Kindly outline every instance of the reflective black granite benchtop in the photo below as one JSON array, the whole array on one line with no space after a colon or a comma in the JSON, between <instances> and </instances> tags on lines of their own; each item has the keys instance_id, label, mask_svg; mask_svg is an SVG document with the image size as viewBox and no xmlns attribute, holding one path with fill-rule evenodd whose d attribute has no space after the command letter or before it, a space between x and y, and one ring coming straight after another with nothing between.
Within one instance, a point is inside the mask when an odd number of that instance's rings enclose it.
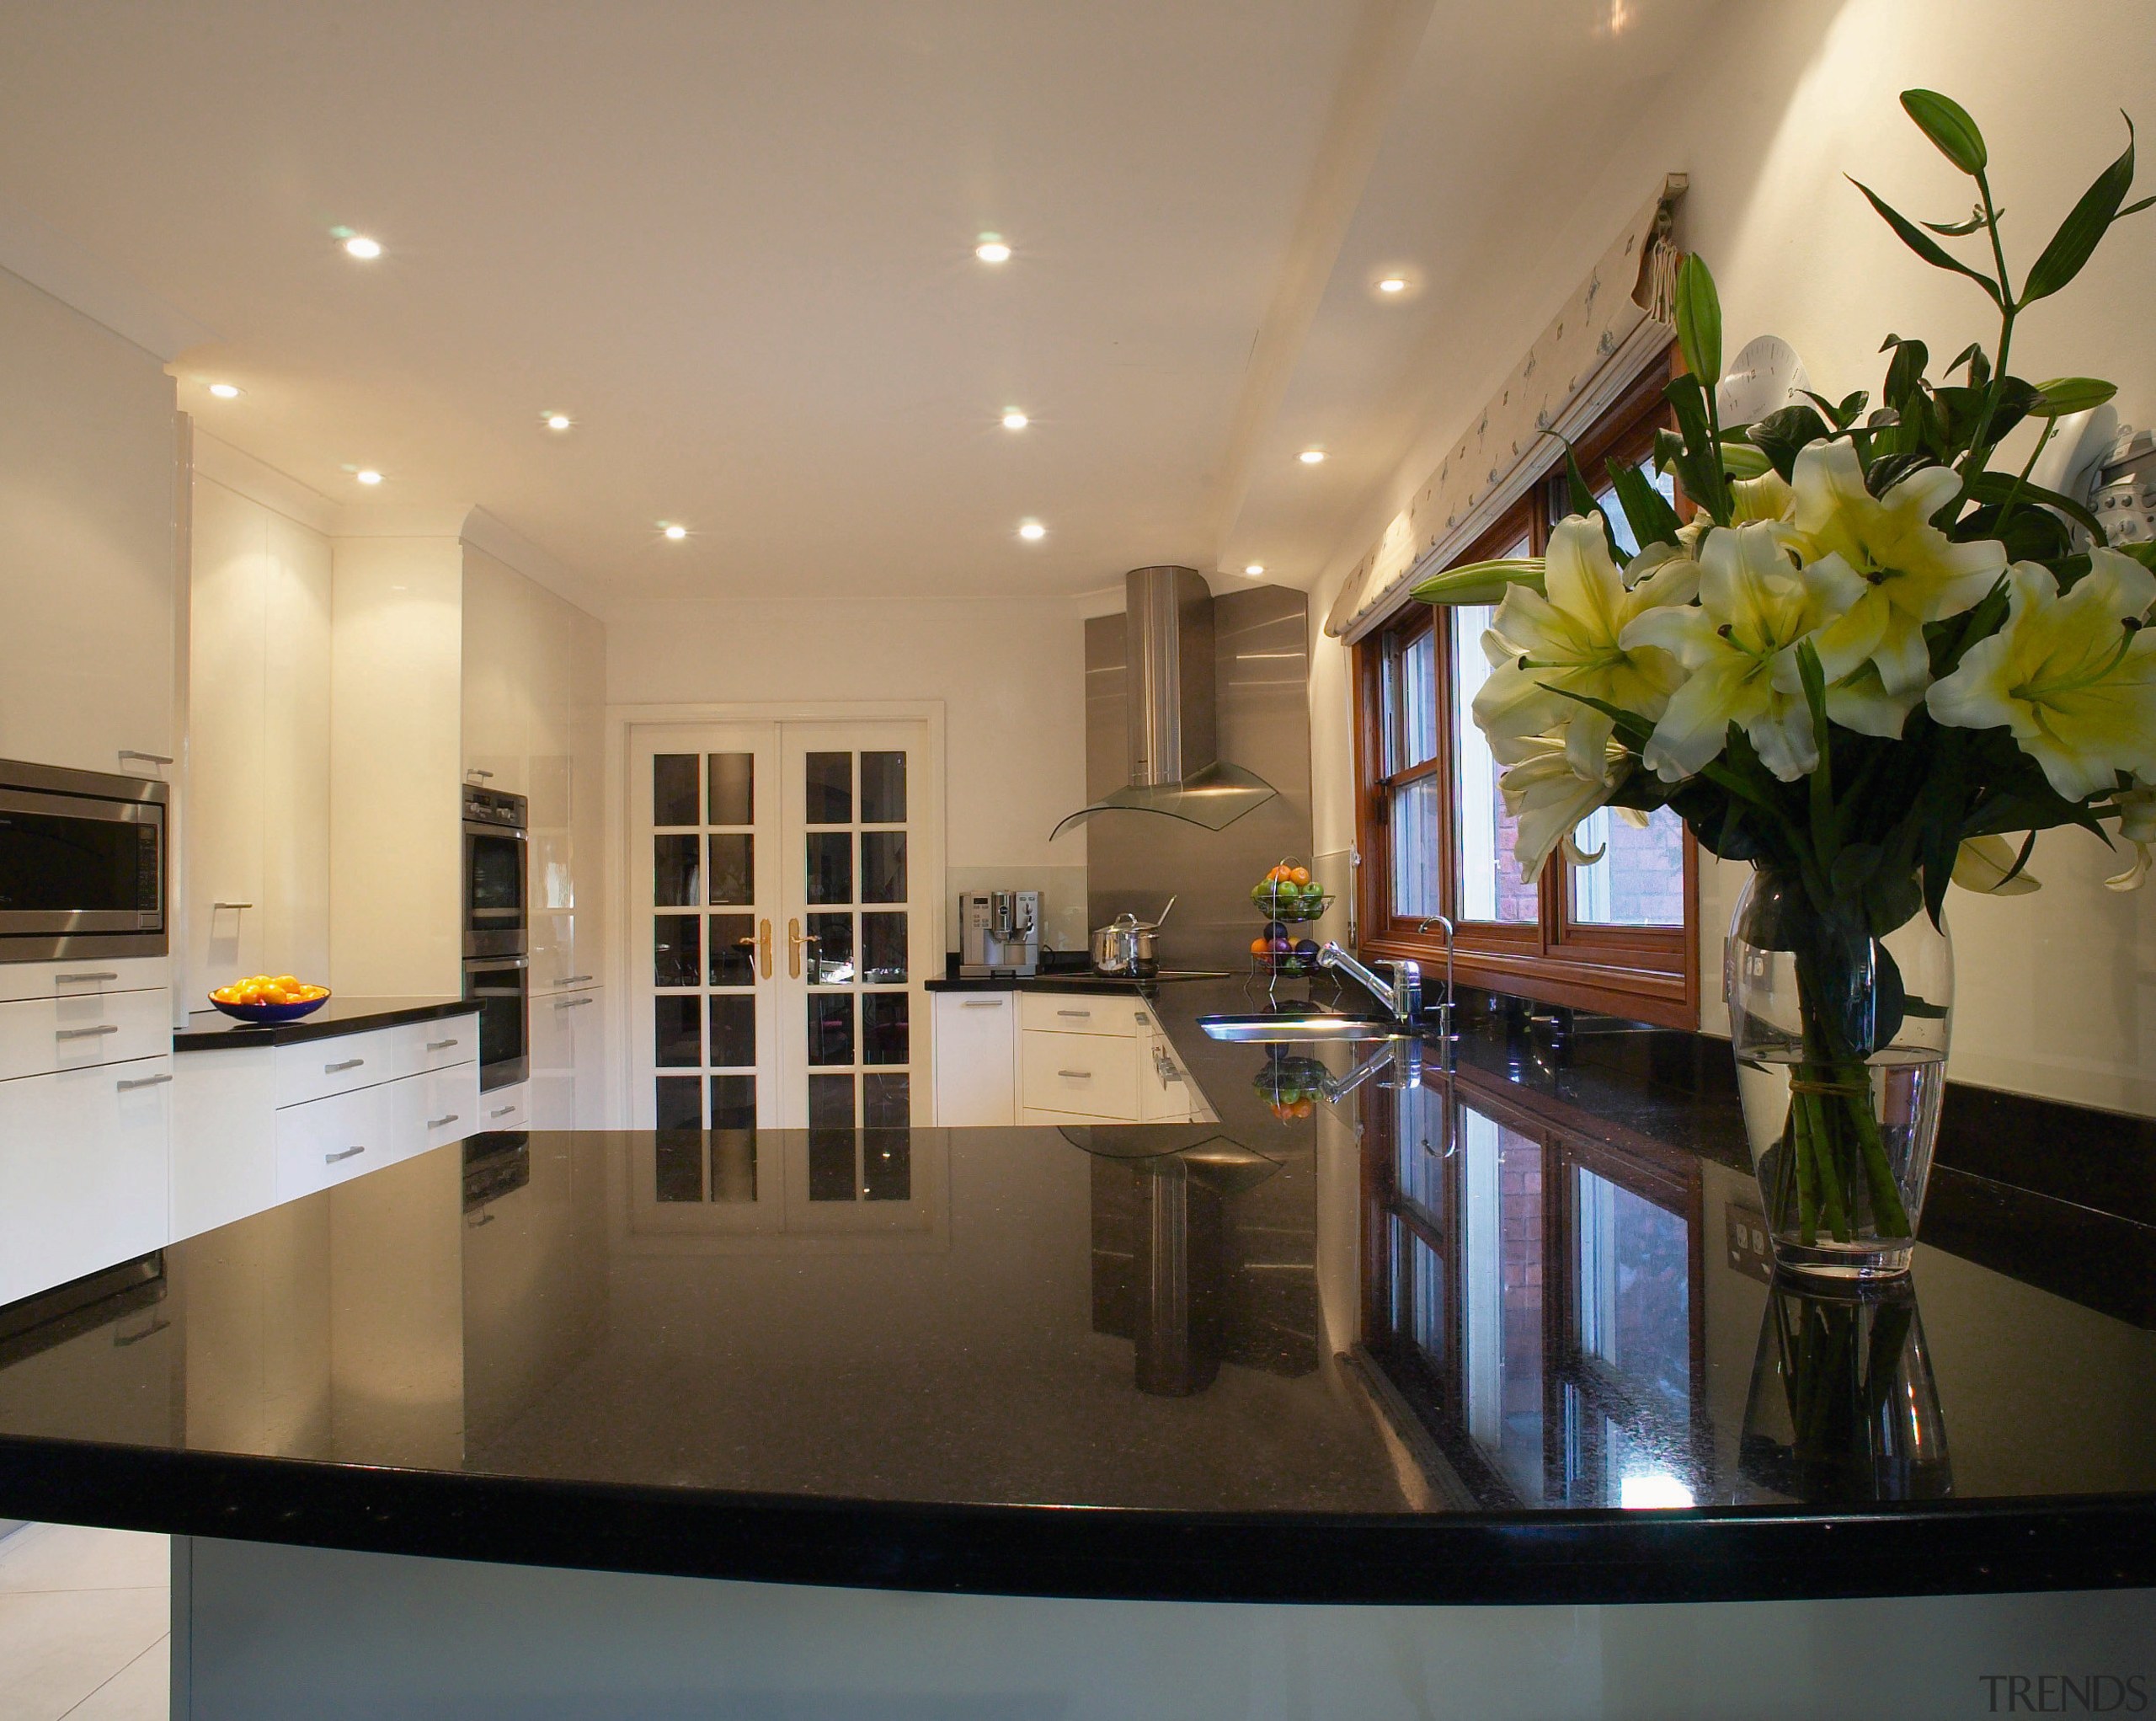
<instances>
[{"instance_id":1,"label":"reflective black granite benchtop","mask_svg":"<svg viewBox=\"0 0 2156 1721\"><path fill-rule=\"evenodd\" d=\"M173 1050L180 1053L240 1045L288 1045L446 1018L477 1010L477 1003L448 997L367 997L332 995L318 1009L296 1020L279 1024L252 1024L213 1009L191 1012L186 1026L173 1033Z\"/></svg>"},{"instance_id":2,"label":"reflective black granite benchtop","mask_svg":"<svg viewBox=\"0 0 2156 1721\"><path fill-rule=\"evenodd\" d=\"M1201 1127L501 1135L439 1150L203 1236L0 1315L0 1515L507 1562L859 1586L1157 1598L1456 1602L1725 1599L2156 1585L2156 1331L2099 1295L2060 1295L1986 1240L2043 1215L2004 1185L2000 1223L1920 1243L1910 1295L1852 1303L1769 1285L1749 1242L1758 1205L1734 1114L1640 1038L1554 1049L1476 1024L1451 1074L1428 1047L1417 1080L1342 1047L1299 1062L1198 1034L1197 1016L1252 1004L1235 980L1156 987L1149 995L1221 1121Z\"/></svg>"}]
</instances>

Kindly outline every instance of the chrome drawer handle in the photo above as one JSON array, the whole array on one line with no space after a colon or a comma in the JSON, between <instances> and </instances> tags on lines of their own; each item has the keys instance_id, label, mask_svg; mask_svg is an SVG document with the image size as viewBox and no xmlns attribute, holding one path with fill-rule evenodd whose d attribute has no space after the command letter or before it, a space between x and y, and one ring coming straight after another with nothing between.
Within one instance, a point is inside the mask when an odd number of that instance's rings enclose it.
<instances>
[{"instance_id":1,"label":"chrome drawer handle","mask_svg":"<svg viewBox=\"0 0 2156 1721\"><path fill-rule=\"evenodd\" d=\"M1056 1013L1059 1017L1090 1018L1091 1012L1088 1009L1059 1009Z\"/></svg>"},{"instance_id":2,"label":"chrome drawer handle","mask_svg":"<svg viewBox=\"0 0 2156 1721\"><path fill-rule=\"evenodd\" d=\"M174 762L173 757L131 749L121 749L117 751L116 757L123 761L130 759L160 766L170 765Z\"/></svg>"},{"instance_id":3,"label":"chrome drawer handle","mask_svg":"<svg viewBox=\"0 0 2156 1721\"><path fill-rule=\"evenodd\" d=\"M443 1127L457 1121L460 1114L452 1113L443 1117L428 1120L427 1127L430 1130Z\"/></svg>"},{"instance_id":4,"label":"chrome drawer handle","mask_svg":"<svg viewBox=\"0 0 2156 1721\"><path fill-rule=\"evenodd\" d=\"M254 906L252 902L240 901L213 901L211 906L213 911L244 911L252 909Z\"/></svg>"},{"instance_id":5,"label":"chrome drawer handle","mask_svg":"<svg viewBox=\"0 0 2156 1721\"><path fill-rule=\"evenodd\" d=\"M454 1048L460 1045L460 1040L454 1038L427 1042L425 1050L430 1052Z\"/></svg>"},{"instance_id":6,"label":"chrome drawer handle","mask_svg":"<svg viewBox=\"0 0 2156 1721\"><path fill-rule=\"evenodd\" d=\"M117 971L99 971L96 972L58 975L55 976L55 984L67 984L87 983L118 980L120 976Z\"/></svg>"},{"instance_id":7,"label":"chrome drawer handle","mask_svg":"<svg viewBox=\"0 0 2156 1721\"><path fill-rule=\"evenodd\" d=\"M1091 1079L1092 1072L1087 1071L1059 1070L1058 1073L1059 1077L1074 1079Z\"/></svg>"},{"instance_id":8,"label":"chrome drawer handle","mask_svg":"<svg viewBox=\"0 0 2156 1721\"><path fill-rule=\"evenodd\" d=\"M357 1145L340 1152L324 1154L324 1163L334 1164L363 1153L366 1151L364 1145Z\"/></svg>"},{"instance_id":9,"label":"chrome drawer handle","mask_svg":"<svg viewBox=\"0 0 2156 1721\"><path fill-rule=\"evenodd\" d=\"M512 1105L496 1109L489 1113L489 1117L497 1119L514 1114L517 1108Z\"/></svg>"},{"instance_id":10,"label":"chrome drawer handle","mask_svg":"<svg viewBox=\"0 0 2156 1721\"><path fill-rule=\"evenodd\" d=\"M120 1080L115 1085L119 1091L126 1091L171 1082L174 1078L170 1073L163 1073L146 1077Z\"/></svg>"},{"instance_id":11,"label":"chrome drawer handle","mask_svg":"<svg viewBox=\"0 0 2156 1721\"><path fill-rule=\"evenodd\" d=\"M467 1228L476 1229L494 1221L498 1216L490 1210L476 1218L467 1220Z\"/></svg>"},{"instance_id":12,"label":"chrome drawer handle","mask_svg":"<svg viewBox=\"0 0 2156 1721\"><path fill-rule=\"evenodd\" d=\"M999 998L969 1000L963 1003L963 1007L972 1008L1001 1008L1004 1002Z\"/></svg>"},{"instance_id":13,"label":"chrome drawer handle","mask_svg":"<svg viewBox=\"0 0 2156 1721\"><path fill-rule=\"evenodd\" d=\"M566 986L590 981L594 979L594 975L588 974L563 976L555 983L560 986Z\"/></svg>"},{"instance_id":14,"label":"chrome drawer handle","mask_svg":"<svg viewBox=\"0 0 2156 1721\"><path fill-rule=\"evenodd\" d=\"M117 1034L120 1029L119 1024L107 1024L93 1027L56 1030L56 1039L59 1040L70 1040Z\"/></svg>"},{"instance_id":15,"label":"chrome drawer handle","mask_svg":"<svg viewBox=\"0 0 2156 1721\"><path fill-rule=\"evenodd\" d=\"M580 997L575 999L558 1001L554 1007L558 1010L584 1007L595 1002L588 997Z\"/></svg>"},{"instance_id":16,"label":"chrome drawer handle","mask_svg":"<svg viewBox=\"0 0 2156 1721\"><path fill-rule=\"evenodd\" d=\"M354 1058L350 1060L334 1063L327 1064L323 1066L325 1074L339 1073L362 1066L366 1060L363 1058Z\"/></svg>"}]
</instances>

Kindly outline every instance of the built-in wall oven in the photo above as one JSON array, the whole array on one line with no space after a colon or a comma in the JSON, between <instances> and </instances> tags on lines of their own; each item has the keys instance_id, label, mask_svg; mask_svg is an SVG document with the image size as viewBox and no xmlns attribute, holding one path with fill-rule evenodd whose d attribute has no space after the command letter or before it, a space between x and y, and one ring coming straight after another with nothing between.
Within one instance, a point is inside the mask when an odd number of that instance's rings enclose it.
<instances>
[{"instance_id":1,"label":"built-in wall oven","mask_svg":"<svg viewBox=\"0 0 2156 1721\"><path fill-rule=\"evenodd\" d=\"M0 761L0 962L167 954L166 856L168 786L161 781Z\"/></svg>"},{"instance_id":2,"label":"built-in wall oven","mask_svg":"<svg viewBox=\"0 0 2156 1721\"><path fill-rule=\"evenodd\" d=\"M481 1088L487 1091L522 1082L529 1075L527 804L524 796L468 785L463 790L464 904L464 997L479 1006Z\"/></svg>"}]
</instances>

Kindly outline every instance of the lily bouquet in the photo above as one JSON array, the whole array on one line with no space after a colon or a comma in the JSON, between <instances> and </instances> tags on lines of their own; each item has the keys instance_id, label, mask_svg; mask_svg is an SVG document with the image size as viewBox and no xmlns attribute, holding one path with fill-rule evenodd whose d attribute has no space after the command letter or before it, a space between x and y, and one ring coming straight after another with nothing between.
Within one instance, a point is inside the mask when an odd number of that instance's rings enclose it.
<instances>
[{"instance_id":1,"label":"lily bouquet","mask_svg":"<svg viewBox=\"0 0 2156 1721\"><path fill-rule=\"evenodd\" d=\"M1923 916L1938 939L1948 881L2003 893L2035 888L2025 869L2038 831L2073 824L2109 842L2111 821L2137 856L2115 886L2138 884L2156 835L2156 633L2143 629L2156 597L2152 546L2116 548L2082 503L2031 482L2060 420L2108 401L2111 384L2079 377L2031 384L2009 370L2017 319L2074 279L2114 222L2156 201L2127 202L2134 174L2133 137L2069 213L2017 286L2009 275L1983 136L1966 110L1942 94L1913 89L1901 98L1908 116L1975 187L1967 218L1919 224L1858 188L1918 255L1976 284L2000 318L1995 349L1972 344L1934 381L1923 341L1891 334L1882 397L1810 395L1751 425L1721 424L1713 384L1721 368L1721 307L1707 265L1689 255L1676 283L1676 334L1687 369L1665 391L1677 429L1661 432L1654 465L1681 485L1688 521L1643 469L1610 462L1609 489L1638 550L1629 555L1569 456L1572 507L1542 558L1460 566L1417 584L1414 596L1437 605L1497 605L1481 643L1492 670L1472 708L1499 764L1525 877L1600 805L1640 818L1668 806L1710 853L1758 869L1732 942L1732 1028L1741 1066L1780 1071L1772 1127L1752 1130L1771 1221L1785 1261L1825 1270L1895 1272L1906 1261L1935 1126L1951 965L1922 949ZM2017 469L1992 469L1999 444L2019 427L2032 446ZM1989 255L1980 269L1940 242L1980 235Z\"/></svg>"}]
</instances>

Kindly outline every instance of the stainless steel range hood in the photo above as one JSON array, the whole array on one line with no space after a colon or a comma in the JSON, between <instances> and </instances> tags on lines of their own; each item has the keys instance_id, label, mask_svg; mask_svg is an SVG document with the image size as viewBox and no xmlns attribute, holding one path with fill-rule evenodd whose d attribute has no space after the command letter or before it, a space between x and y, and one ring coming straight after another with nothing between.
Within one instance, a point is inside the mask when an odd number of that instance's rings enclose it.
<instances>
[{"instance_id":1,"label":"stainless steel range hood","mask_svg":"<svg viewBox=\"0 0 2156 1721\"><path fill-rule=\"evenodd\" d=\"M1275 796L1277 790L1251 771L1219 758L1214 696L1215 645L1213 596L1203 577L1192 568L1159 566L1131 570L1125 577L1129 774L1127 783L1059 822L1053 835L1102 812L1150 812L1218 831Z\"/></svg>"}]
</instances>

